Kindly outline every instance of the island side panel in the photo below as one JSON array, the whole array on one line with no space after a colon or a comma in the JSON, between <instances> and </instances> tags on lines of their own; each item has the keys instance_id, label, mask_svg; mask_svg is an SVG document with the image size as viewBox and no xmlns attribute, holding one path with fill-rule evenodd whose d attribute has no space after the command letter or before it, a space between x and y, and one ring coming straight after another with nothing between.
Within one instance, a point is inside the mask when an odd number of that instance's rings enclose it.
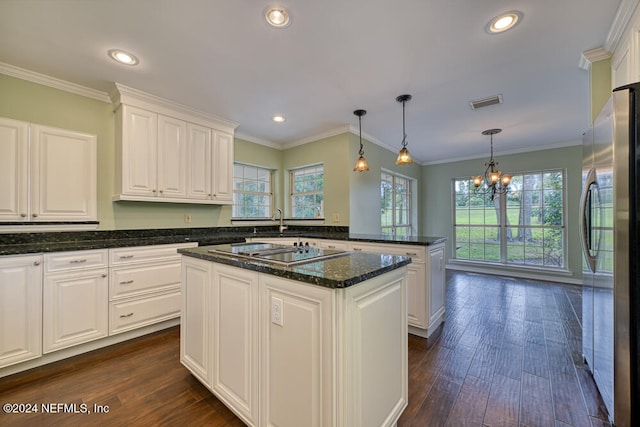
<instances>
[{"instance_id":1,"label":"island side panel","mask_svg":"<svg viewBox=\"0 0 640 427\"><path fill-rule=\"evenodd\" d=\"M340 342L338 358L339 364L339 382L338 389L342 391L338 398L343 404L338 425L345 426L394 426L407 405L408 399L407 269L402 268L377 277L352 287L341 290L342 296L337 298L339 311L345 314L337 317L340 321L337 330Z\"/></svg>"},{"instance_id":2,"label":"island side panel","mask_svg":"<svg viewBox=\"0 0 640 427\"><path fill-rule=\"evenodd\" d=\"M335 380L333 332L334 324L334 290L293 281L261 273L260 278L261 352L261 426L335 426L334 412L333 385ZM280 322L275 314L274 310L279 310ZM273 305L280 305L280 310Z\"/></svg>"}]
</instances>

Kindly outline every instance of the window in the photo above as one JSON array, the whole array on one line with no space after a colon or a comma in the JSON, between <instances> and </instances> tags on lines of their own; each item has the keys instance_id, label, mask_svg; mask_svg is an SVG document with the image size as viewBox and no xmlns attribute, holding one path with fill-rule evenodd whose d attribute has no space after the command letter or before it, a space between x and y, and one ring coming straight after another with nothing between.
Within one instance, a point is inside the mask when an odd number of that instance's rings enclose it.
<instances>
[{"instance_id":1,"label":"window","mask_svg":"<svg viewBox=\"0 0 640 427\"><path fill-rule=\"evenodd\" d=\"M323 217L324 185L324 178L323 165L315 165L292 170L290 171L291 207L291 218L319 218Z\"/></svg>"},{"instance_id":2,"label":"window","mask_svg":"<svg viewBox=\"0 0 640 427\"><path fill-rule=\"evenodd\" d=\"M271 217L272 205L272 171L265 168L237 163L234 164L233 193L233 197L234 203L232 209L232 217L237 218L267 218Z\"/></svg>"},{"instance_id":3,"label":"window","mask_svg":"<svg viewBox=\"0 0 640 427\"><path fill-rule=\"evenodd\" d=\"M399 237L411 236L412 232L412 227L411 220L412 216L411 205L411 179L383 171L381 175L381 233L386 236Z\"/></svg>"},{"instance_id":4,"label":"window","mask_svg":"<svg viewBox=\"0 0 640 427\"><path fill-rule=\"evenodd\" d=\"M565 267L564 194L565 173L561 170L547 170L518 174L514 174L507 194L498 196L492 201L489 195L475 189L469 178L453 179L454 213L455 258L463 260L554 268L561 268Z\"/></svg>"}]
</instances>

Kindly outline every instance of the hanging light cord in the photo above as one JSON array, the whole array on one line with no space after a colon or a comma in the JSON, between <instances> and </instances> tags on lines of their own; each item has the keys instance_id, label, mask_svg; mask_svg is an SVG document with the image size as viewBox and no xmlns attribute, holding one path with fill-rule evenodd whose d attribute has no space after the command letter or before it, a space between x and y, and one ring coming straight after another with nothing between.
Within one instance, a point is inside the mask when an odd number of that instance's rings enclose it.
<instances>
[{"instance_id":1,"label":"hanging light cord","mask_svg":"<svg viewBox=\"0 0 640 427\"><path fill-rule=\"evenodd\" d=\"M364 155L362 139L361 122L361 115L359 115L359 138L360 144L359 155L362 156Z\"/></svg>"},{"instance_id":2,"label":"hanging light cord","mask_svg":"<svg viewBox=\"0 0 640 427\"><path fill-rule=\"evenodd\" d=\"M406 149L407 143L406 139L407 135L405 129L405 100L402 101L403 109L403 132L402 147Z\"/></svg>"}]
</instances>

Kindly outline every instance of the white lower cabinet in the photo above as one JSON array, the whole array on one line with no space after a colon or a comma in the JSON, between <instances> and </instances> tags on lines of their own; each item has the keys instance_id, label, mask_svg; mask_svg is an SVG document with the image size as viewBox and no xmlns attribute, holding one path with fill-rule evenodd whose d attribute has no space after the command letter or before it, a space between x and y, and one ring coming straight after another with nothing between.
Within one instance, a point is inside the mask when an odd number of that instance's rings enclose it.
<instances>
[{"instance_id":1,"label":"white lower cabinet","mask_svg":"<svg viewBox=\"0 0 640 427\"><path fill-rule=\"evenodd\" d=\"M177 248L197 246L196 243L174 244L118 248L109 250L110 267L109 282L109 334L113 335L178 317L180 316L181 296L180 298L181 268L180 256L177 252Z\"/></svg>"},{"instance_id":2,"label":"white lower cabinet","mask_svg":"<svg viewBox=\"0 0 640 427\"><path fill-rule=\"evenodd\" d=\"M420 246L399 244L351 242L350 247L352 251L398 255L412 257L412 263L408 265L408 321L410 333L424 337L429 337L444 320L446 296L446 291L444 257L444 243L427 246Z\"/></svg>"},{"instance_id":3,"label":"white lower cabinet","mask_svg":"<svg viewBox=\"0 0 640 427\"><path fill-rule=\"evenodd\" d=\"M395 270L346 289L324 288L274 276L185 256L182 262L182 283L181 362L248 426L393 426L408 403L408 368L406 306L406 269Z\"/></svg>"},{"instance_id":4,"label":"white lower cabinet","mask_svg":"<svg viewBox=\"0 0 640 427\"><path fill-rule=\"evenodd\" d=\"M0 319L0 368L37 358L42 355L42 255L24 255L19 256L6 256L0 257Z\"/></svg>"},{"instance_id":5,"label":"white lower cabinet","mask_svg":"<svg viewBox=\"0 0 640 427\"><path fill-rule=\"evenodd\" d=\"M45 254L44 259L45 265L43 303L43 354L108 336L108 318L107 314L108 292L108 273L107 264L98 262L94 264L90 260L107 260L107 250L96 250Z\"/></svg>"}]
</instances>

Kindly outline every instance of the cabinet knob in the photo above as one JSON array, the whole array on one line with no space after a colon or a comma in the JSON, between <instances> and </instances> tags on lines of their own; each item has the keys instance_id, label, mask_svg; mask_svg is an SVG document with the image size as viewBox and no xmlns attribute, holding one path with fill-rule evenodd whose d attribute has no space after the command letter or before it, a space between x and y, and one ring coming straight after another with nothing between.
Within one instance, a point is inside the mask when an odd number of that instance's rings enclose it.
<instances>
[{"instance_id":1,"label":"cabinet knob","mask_svg":"<svg viewBox=\"0 0 640 427\"><path fill-rule=\"evenodd\" d=\"M33 264L34 266L38 266L40 265L40 261L34 261Z\"/></svg>"},{"instance_id":2,"label":"cabinet knob","mask_svg":"<svg viewBox=\"0 0 640 427\"><path fill-rule=\"evenodd\" d=\"M24 218L25 217L27 217L27 214L25 213L21 213L20 216Z\"/></svg>"},{"instance_id":3,"label":"cabinet knob","mask_svg":"<svg viewBox=\"0 0 640 427\"><path fill-rule=\"evenodd\" d=\"M162 194L163 194L163 190L160 190L159 193Z\"/></svg>"},{"instance_id":4,"label":"cabinet knob","mask_svg":"<svg viewBox=\"0 0 640 427\"><path fill-rule=\"evenodd\" d=\"M157 193L155 192L158 190L154 189L152 191L153 193Z\"/></svg>"},{"instance_id":5,"label":"cabinet knob","mask_svg":"<svg viewBox=\"0 0 640 427\"><path fill-rule=\"evenodd\" d=\"M102 274L101 277L105 278L109 275L106 274Z\"/></svg>"},{"instance_id":6,"label":"cabinet knob","mask_svg":"<svg viewBox=\"0 0 640 427\"><path fill-rule=\"evenodd\" d=\"M35 218L39 216L38 215L37 213L33 213L32 216L33 217Z\"/></svg>"}]
</instances>

